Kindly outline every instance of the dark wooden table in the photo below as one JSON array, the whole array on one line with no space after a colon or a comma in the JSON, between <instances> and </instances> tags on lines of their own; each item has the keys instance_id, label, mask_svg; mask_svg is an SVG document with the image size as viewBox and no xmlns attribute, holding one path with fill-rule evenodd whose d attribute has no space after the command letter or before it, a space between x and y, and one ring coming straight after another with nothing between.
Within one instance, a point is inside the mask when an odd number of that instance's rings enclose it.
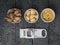
<instances>
[{"instance_id":1,"label":"dark wooden table","mask_svg":"<svg viewBox=\"0 0 60 45\"><path fill-rule=\"evenodd\" d=\"M0 45L60 45L60 0L0 0ZM20 39L19 34L19 29L21 28L37 28L42 29L42 28L47 30L48 34L47 38L43 39L42 38L40 39L32 39L34 40L30 39ZM22 21L21 22L16 24L9 23L4 19L6 16L6 14L9 8L10 9L11 8L19 8L22 12ZM42 21L40 17L41 12L44 8L48 8L48 7L53 9L55 11L56 15L55 20L52 22L48 24ZM28 9L30 8L33 8L37 10L39 14L39 18L37 22L33 24L31 24L27 23L24 18L24 12Z\"/></svg>"}]
</instances>

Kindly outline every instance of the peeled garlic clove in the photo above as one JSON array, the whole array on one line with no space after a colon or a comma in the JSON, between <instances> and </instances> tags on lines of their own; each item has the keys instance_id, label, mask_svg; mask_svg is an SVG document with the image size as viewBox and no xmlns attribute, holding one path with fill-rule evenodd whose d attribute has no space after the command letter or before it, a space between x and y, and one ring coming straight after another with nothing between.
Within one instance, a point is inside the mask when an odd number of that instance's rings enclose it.
<instances>
[{"instance_id":1,"label":"peeled garlic clove","mask_svg":"<svg viewBox=\"0 0 60 45\"><path fill-rule=\"evenodd\" d=\"M37 14L36 16L35 14L34 18L38 18Z\"/></svg>"},{"instance_id":2,"label":"peeled garlic clove","mask_svg":"<svg viewBox=\"0 0 60 45\"><path fill-rule=\"evenodd\" d=\"M29 21L33 22L35 21L35 20L34 18Z\"/></svg>"},{"instance_id":3,"label":"peeled garlic clove","mask_svg":"<svg viewBox=\"0 0 60 45\"><path fill-rule=\"evenodd\" d=\"M35 11L33 10L31 10L31 14L35 14Z\"/></svg>"},{"instance_id":4,"label":"peeled garlic clove","mask_svg":"<svg viewBox=\"0 0 60 45\"><path fill-rule=\"evenodd\" d=\"M32 17L34 16L30 16L30 19L34 18Z\"/></svg>"},{"instance_id":5,"label":"peeled garlic clove","mask_svg":"<svg viewBox=\"0 0 60 45\"><path fill-rule=\"evenodd\" d=\"M25 17L27 18L25 19L30 20L28 16Z\"/></svg>"},{"instance_id":6,"label":"peeled garlic clove","mask_svg":"<svg viewBox=\"0 0 60 45\"><path fill-rule=\"evenodd\" d=\"M25 14L28 16L32 15L31 14L31 12L29 11Z\"/></svg>"}]
</instances>

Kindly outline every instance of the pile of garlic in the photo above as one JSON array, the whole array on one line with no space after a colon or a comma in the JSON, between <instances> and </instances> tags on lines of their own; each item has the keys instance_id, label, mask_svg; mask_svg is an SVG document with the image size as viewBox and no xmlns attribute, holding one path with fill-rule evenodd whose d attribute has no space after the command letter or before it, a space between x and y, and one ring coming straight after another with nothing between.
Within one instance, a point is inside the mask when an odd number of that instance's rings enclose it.
<instances>
[{"instance_id":1,"label":"pile of garlic","mask_svg":"<svg viewBox=\"0 0 60 45\"><path fill-rule=\"evenodd\" d=\"M11 23L13 23L11 22L17 23L21 21L21 10L20 10L16 8L13 8L8 10L6 20Z\"/></svg>"},{"instance_id":2,"label":"pile of garlic","mask_svg":"<svg viewBox=\"0 0 60 45\"><path fill-rule=\"evenodd\" d=\"M34 9L29 9L25 12L24 16L26 21L30 23L35 23L38 19L39 16L37 11Z\"/></svg>"}]
</instances>

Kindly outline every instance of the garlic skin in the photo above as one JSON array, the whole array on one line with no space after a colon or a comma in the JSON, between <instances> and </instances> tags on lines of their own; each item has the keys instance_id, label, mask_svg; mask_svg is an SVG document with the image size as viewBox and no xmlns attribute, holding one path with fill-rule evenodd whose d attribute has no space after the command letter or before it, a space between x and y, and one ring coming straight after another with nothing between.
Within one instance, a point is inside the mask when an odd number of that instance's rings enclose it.
<instances>
[{"instance_id":1,"label":"garlic skin","mask_svg":"<svg viewBox=\"0 0 60 45\"><path fill-rule=\"evenodd\" d=\"M13 22L14 23L19 23L21 21L21 17L22 13L21 15L21 10L20 10L16 8L11 8L13 9L9 9L7 13L7 19L6 20L11 23ZM9 18L10 18L10 19L9 20Z\"/></svg>"}]
</instances>

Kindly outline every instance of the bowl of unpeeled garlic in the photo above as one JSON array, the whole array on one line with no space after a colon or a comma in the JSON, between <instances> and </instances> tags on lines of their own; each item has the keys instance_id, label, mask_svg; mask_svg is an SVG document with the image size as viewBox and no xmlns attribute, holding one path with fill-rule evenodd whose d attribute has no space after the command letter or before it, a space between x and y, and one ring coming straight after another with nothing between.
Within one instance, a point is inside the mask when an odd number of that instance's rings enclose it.
<instances>
[{"instance_id":1,"label":"bowl of unpeeled garlic","mask_svg":"<svg viewBox=\"0 0 60 45\"><path fill-rule=\"evenodd\" d=\"M9 9L7 12L7 17L5 19L10 23L19 23L21 20L21 10L20 10L16 8L11 8L13 9Z\"/></svg>"}]
</instances>

